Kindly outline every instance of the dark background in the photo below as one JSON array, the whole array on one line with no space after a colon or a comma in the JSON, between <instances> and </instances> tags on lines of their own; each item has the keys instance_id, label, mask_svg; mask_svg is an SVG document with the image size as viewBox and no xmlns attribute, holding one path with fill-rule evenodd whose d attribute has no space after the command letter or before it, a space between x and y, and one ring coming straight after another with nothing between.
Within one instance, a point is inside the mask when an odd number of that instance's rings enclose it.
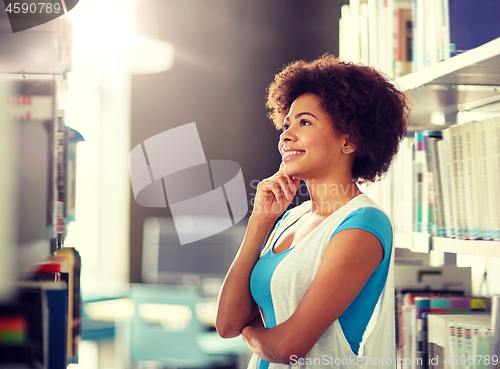
<instances>
[{"instance_id":1,"label":"dark background","mask_svg":"<svg viewBox=\"0 0 500 369\"><path fill-rule=\"evenodd\" d=\"M270 123L265 106L266 88L284 65L299 59L311 61L325 53L338 55L338 26L341 6L349 0L144 0L139 4L136 28L140 35L171 42L175 49L175 61L172 69L163 73L132 76L132 121L131 148L148 138L166 130L195 121L207 159L222 159L235 161L241 166L247 189L249 203L255 191L255 182L275 173L281 161L277 148L279 133ZM171 216L168 208L148 208L137 205L131 194L130 259L130 282L141 282L142 225L146 216Z\"/></svg>"}]
</instances>

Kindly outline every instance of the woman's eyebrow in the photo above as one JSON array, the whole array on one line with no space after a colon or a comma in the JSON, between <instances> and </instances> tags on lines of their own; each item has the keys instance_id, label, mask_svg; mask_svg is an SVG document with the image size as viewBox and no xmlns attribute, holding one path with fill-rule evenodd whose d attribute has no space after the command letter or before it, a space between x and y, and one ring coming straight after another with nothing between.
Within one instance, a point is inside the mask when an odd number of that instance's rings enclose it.
<instances>
[{"instance_id":1,"label":"woman's eyebrow","mask_svg":"<svg viewBox=\"0 0 500 369\"><path fill-rule=\"evenodd\" d=\"M318 120L318 118L311 113L307 112L302 112L295 115L295 120L296 120L302 116L305 115L309 115ZM285 119L285 121L289 121L290 119L288 115L287 115Z\"/></svg>"}]
</instances>

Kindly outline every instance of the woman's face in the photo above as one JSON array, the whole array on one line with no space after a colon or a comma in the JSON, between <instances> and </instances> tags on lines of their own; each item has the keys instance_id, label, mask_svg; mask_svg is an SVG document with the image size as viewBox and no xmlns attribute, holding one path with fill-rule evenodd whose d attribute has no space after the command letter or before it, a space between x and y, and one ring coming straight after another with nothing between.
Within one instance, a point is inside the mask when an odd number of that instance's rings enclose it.
<instances>
[{"instance_id":1,"label":"woman's face","mask_svg":"<svg viewBox=\"0 0 500 369\"><path fill-rule=\"evenodd\" d=\"M337 134L330 117L320 106L321 99L313 94L308 93L300 96L292 103L290 110L284 121L283 128L278 147L283 159L286 174L305 180L312 179L320 180L324 177L334 174L345 161L345 156L342 151L346 142L346 135Z\"/></svg>"}]
</instances>

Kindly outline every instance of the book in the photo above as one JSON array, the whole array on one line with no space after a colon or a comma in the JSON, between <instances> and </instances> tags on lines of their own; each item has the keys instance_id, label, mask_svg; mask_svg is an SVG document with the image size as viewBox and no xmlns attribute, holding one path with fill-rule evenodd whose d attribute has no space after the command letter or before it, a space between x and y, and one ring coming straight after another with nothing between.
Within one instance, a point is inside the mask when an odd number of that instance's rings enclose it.
<instances>
[{"instance_id":1,"label":"book","mask_svg":"<svg viewBox=\"0 0 500 369\"><path fill-rule=\"evenodd\" d=\"M17 282L17 296L13 301L0 309L0 332L3 331L0 340L0 364L7 363L11 366L25 364L35 368L58 369L63 369L67 367L66 356L66 344L67 288L66 282L32 281L28 280Z\"/></svg>"},{"instance_id":2,"label":"book","mask_svg":"<svg viewBox=\"0 0 500 369\"><path fill-rule=\"evenodd\" d=\"M369 65L378 68L380 64L379 57L379 20L378 11L377 0L368 0L368 21L369 59Z\"/></svg>"},{"instance_id":3,"label":"book","mask_svg":"<svg viewBox=\"0 0 500 369\"><path fill-rule=\"evenodd\" d=\"M352 42L352 47L353 53L352 53L350 61L357 63L361 61L360 44L360 27L359 23L360 13L360 6L361 0L349 0L350 18L351 30L350 42Z\"/></svg>"},{"instance_id":4,"label":"book","mask_svg":"<svg viewBox=\"0 0 500 369\"><path fill-rule=\"evenodd\" d=\"M359 9L359 24L360 46L360 62L364 65L370 65L369 42L370 42L369 31L369 26L368 21L369 15L368 2L361 2Z\"/></svg>"},{"instance_id":5,"label":"book","mask_svg":"<svg viewBox=\"0 0 500 369\"><path fill-rule=\"evenodd\" d=\"M454 190L456 206L456 222L455 227L457 238L465 238L463 237L468 234L465 221L466 211L464 185L464 174L463 133L462 134L463 128L461 125L454 125L449 128L450 136L451 140L450 145L451 152L450 153L451 158Z\"/></svg>"},{"instance_id":6,"label":"book","mask_svg":"<svg viewBox=\"0 0 500 369\"><path fill-rule=\"evenodd\" d=\"M339 54L343 59L354 62L367 63L394 78L412 71L417 71L479 46L500 37L500 8L495 0L485 0L478 3L466 0L350 0L347 8L343 9L340 24L340 47Z\"/></svg>"},{"instance_id":7,"label":"book","mask_svg":"<svg viewBox=\"0 0 500 369\"><path fill-rule=\"evenodd\" d=\"M414 175L414 203L413 207L414 211L414 217L415 224L414 231L428 233L428 189L427 164L425 154L423 134L424 133L418 132L415 135L414 160L413 169Z\"/></svg>"},{"instance_id":8,"label":"book","mask_svg":"<svg viewBox=\"0 0 500 369\"><path fill-rule=\"evenodd\" d=\"M432 298L444 297L455 298L459 297L463 295L463 291L435 290L428 289L419 291L414 289L396 289L396 313L398 325L397 329L399 332L397 341L398 363L404 363L406 358L412 358L404 367L418 368L424 366L424 357L427 357L427 351L425 343L427 340L424 320L430 309L430 302Z\"/></svg>"},{"instance_id":9,"label":"book","mask_svg":"<svg viewBox=\"0 0 500 369\"><path fill-rule=\"evenodd\" d=\"M499 37L500 37L500 24L497 19L500 19L500 8L497 1L493 0L483 0L479 2L473 2L466 0L448 0L449 20L449 44L446 50L445 58L451 57L468 50L475 48Z\"/></svg>"},{"instance_id":10,"label":"book","mask_svg":"<svg viewBox=\"0 0 500 369\"><path fill-rule=\"evenodd\" d=\"M443 131L443 140L438 141L437 144L438 157L440 173L442 202L443 206L444 225L445 227L443 231L445 237L454 237L454 203L452 203L452 192L451 173L449 168L450 164L449 157L447 153L447 147L445 141L445 135Z\"/></svg>"},{"instance_id":11,"label":"book","mask_svg":"<svg viewBox=\"0 0 500 369\"><path fill-rule=\"evenodd\" d=\"M478 200L479 194L478 184L476 134L476 122L469 122L462 125L463 137L463 153L464 157L463 164L464 172L463 176L464 186L464 205L467 210L465 214L466 233L464 234L464 238L469 239L477 239L481 238L481 216L480 201Z\"/></svg>"},{"instance_id":12,"label":"book","mask_svg":"<svg viewBox=\"0 0 500 369\"><path fill-rule=\"evenodd\" d=\"M500 193L498 190L498 183L500 183L500 147L497 142L500 142L500 116L488 119L485 121L487 135L489 139L487 140L488 164L487 162L488 172L489 188L493 190L489 194L489 198L492 203L490 215L492 222L493 231L492 238L494 240L500 240Z\"/></svg>"},{"instance_id":13,"label":"book","mask_svg":"<svg viewBox=\"0 0 500 369\"><path fill-rule=\"evenodd\" d=\"M396 78L412 72L412 44L413 40L412 36L413 30L413 9L412 0L408 1L396 1L395 4L395 57L394 55L395 63L394 68L395 72L394 74Z\"/></svg>"},{"instance_id":14,"label":"book","mask_svg":"<svg viewBox=\"0 0 500 369\"><path fill-rule=\"evenodd\" d=\"M483 342L487 340L486 331L490 329L491 314L487 313L469 313L460 314L452 313L430 313L427 315L428 325L428 347L430 368L455 368L468 367L478 364L478 360L470 357L475 352L488 352L484 350L485 346Z\"/></svg>"},{"instance_id":15,"label":"book","mask_svg":"<svg viewBox=\"0 0 500 369\"><path fill-rule=\"evenodd\" d=\"M78 346L79 338L81 334L80 329L81 304L80 293L80 274L81 262L79 254L75 248L65 247L57 251L56 256L64 258L67 264L67 272L69 276L68 281L68 312L67 335L67 358L69 363L77 363L78 359Z\"/></svg>"},{"instance_id":16,"label":"book","mask_svg":"<svg viewBox=\"0 0 500 369\"><path fill-rule=\"evenodd\" d=\"M493 240L494 204L490 199L495 197L495 189L489 178L493 174L489 172L488 164L489 160L488 155L488 142L487 121L475 122L476 135L475 133L476 145L476 157L478 194L481 211L481 231L482 239L487 240Z\"/></svg>"},{"instance_id":17,"label":"book","mask_svg":"<svg viewBox=\"0 0 500 369\"><path fill-rule=\"evenodd\" d=\"M52 282L53 285L45 284L44 285L47 301L47 306L49 311L48 324L48 363L47 367L51 369L65 369L67 366L67 350L66 346L67 342L66 338L67 332L67 313L68 287L65 282Z\"/></svg>"},{"instance_id":18,"label":"book","mask_svg":"<svg viewBox=\"0 0 500 369\"><path fill-rule=\"evenodd\" d=\"M436 236L446 236L444 231L445 227L443 203L443 195L441 187L441 171L439 165L437 146L437 142L442 139L442 132L434 132L424 137L425 143L427 166L429 172L428 176L429 180L429 204L431 216L431 231L430 233Z\"/></svg>"}]
</instances>

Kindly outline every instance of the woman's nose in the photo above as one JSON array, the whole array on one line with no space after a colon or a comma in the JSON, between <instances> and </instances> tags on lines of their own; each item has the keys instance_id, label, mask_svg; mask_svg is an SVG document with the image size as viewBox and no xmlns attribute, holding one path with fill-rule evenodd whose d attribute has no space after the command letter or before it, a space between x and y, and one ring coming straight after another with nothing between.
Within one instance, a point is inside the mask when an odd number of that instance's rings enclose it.
<instances>
[{"instance_id":1,"label":"woman's nose","mask_svg":"<svg viewBox=\"0 0 500 369\"><path fill-rule=\"evenodd\" d=\"M283 131L281 135L280 136L280 141L283 142L287 141L291 141L295 139L295 135L292 127L291 127L284 131Z\"/></svg>"}]
</instances>

